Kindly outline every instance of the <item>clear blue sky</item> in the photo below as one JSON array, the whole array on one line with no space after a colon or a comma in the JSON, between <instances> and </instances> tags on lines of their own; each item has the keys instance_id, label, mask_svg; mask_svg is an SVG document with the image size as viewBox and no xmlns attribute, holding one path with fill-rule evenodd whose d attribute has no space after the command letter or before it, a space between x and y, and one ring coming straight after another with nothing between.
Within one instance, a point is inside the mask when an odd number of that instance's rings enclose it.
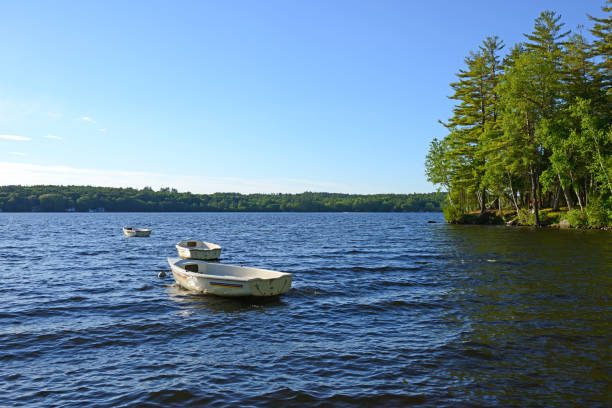
<instances>
[{"instance_id":1,"label":"clear blue sky","mask_svg":"<svg viewBox=\"0 0 612 408\"><path fill-rule=\"evenodd\" d=\"M357 193L402 193L434 191L424 176L424 158L430 141L446 132L436 121L450 117L449 85L469 51L475 49L486 36L498 35L510 46L532 30L534 18L545 8L559 12L568 28L575 29L578 24L590 25L585 14L601 15L603 0L459 1L104 1L7 1L0 4L0 184L81 184L142 187L168 186L199 193L222 191L255 192L327 191Z\"/></svg>"}]
</instances>

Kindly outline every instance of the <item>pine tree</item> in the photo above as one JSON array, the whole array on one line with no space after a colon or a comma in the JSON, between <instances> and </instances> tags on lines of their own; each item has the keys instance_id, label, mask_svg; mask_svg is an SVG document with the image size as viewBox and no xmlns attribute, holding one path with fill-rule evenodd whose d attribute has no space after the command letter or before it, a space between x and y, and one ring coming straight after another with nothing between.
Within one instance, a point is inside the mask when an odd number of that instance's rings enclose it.
<instances>
[{"instance_id":1,"label":"pine tree","mask_svg":"<svg viewBox=\"0 0 612 408\"><path fill-rule=\"evenodd\" d=\"M608 92L612 92L612 5L612 0L607 0L607 4L601 8L603 12L610 13L607 17L599 18L588 15L589 19L595 23L590 31L595 38L591 48L591 56L597 60L596 66L600 74Z\"/></svg>"},{"instance_id":2,"label":"pine tree","mask_svg":"<svg viewBox=\"0 0 612 408\"><path fill-rule=\"evenodd\" d=\"M569 39L566 43L561 63L564 87L563 92L563 99L568 104L573 103L576 98L589 99L593 100L598 98L599 85L594 80L593 75L595 68L595 64L590 61L590 55L591 47L583 35L575 33Z\"/></svg>"},{"instance_id":3,"label":"pine tree","mask_svg":"<svg viewBox=\"0 0 612 408\"><path fill-rule=\"evenodd\" d=\"M526 51L532 51L545 56L549 59L558 63L562 54L562 39L568 35L570 31L563 32L562 28L565 24L560 22L561 16L552 11L547 10L540 13L540 16L535 20L534 31L530 34L523 34L530 42L525 42Z\"/></svg>"},{"instance_id":4,"label":"pine tree","mask_svg":"<svg viewBox=\"0 0 612 408\"><path fill-rule=\"evenodd\" d=\"M562 70L564 49L562 40L568 35L570 31L562 31L564 24L560 22L561 16L552 11L543 11L535 21L533 33L524 35L529 41L525 43L526 54L519 57L520 65L524 72L517 73L518 62L513 69L515 92L524 86L520 92L525 92L523 98L528 99L525 109L526 121L531 122L525 130L527 134L530 146L536 149L531 152L535 155L529 159L528 173L531 185L531 200L534 212L535 224L539 226L539 205L542 201L542 184L539 177L546 172L552 152L546 147L552 145L551 140L558 139L559 122L562 118L560 101L562 90ZM552 182L545 185L549 190L553 190ZM531 83L522 83L522 79L528 79ZM559 176L559 181L563 189L563 184Z\"/></svg>"},{"instance_id":5,"label":"pine tree","mask_svg":"<svg viewBox=\"0 0 612 408\"><path fill-rule=\"evenodd\" d=\"M513 67L509 69L500 85L499 89L504 109L502 122L503 126L505 144L511 152L507 155L519 161L512 164L513 168L525 171L530 181L531 186L530 199L534 212L534 224L539 226L539 178L546 159L544 154L542 133L538 132L538 127L547 110L550 96L546 92L553 87L552 83L555 77L555 69L553 64L534 53L525 53L518 57Z\"/></svg>"},{"instance_id":6,"label":"pine tree","mask_svg":"<svg viewBox=\"0 0 612 408\"><path fill-rule=\"evenodd\" d=\"M502 65L500 62L498 53L503 48L503 44L498 37L488 37L482 44L477 52L473 52L465 59L466 69L460 70L458 74L459 81L451 84L454 93L450 98L459 101L453 110L454 116L445 124L451 131L445 142L448 149L449 162L453 167L453 185L465 191L469 194L475 194L481 214L486 211L486 194L487 188L484 177L486 169L486 157L480 151L483 139L487 134L487 130L494 127L499 115L499 97L495 91L501 72Z\"/></svg>"},{"instance_id":7,"label":"pine tree","mask_svg":"<svg viewBox=\"0 0 612 408\"><path fill-rule=\"evenodd\" d=\"M450 133L442 140L435 140L431 143L426 163L428 180L447 188L452 209L445 217L461 220L461 211L469 211L477 200L481 213L486 210L488 196L490 202L496 203L502 216L503 200L524 218L523 208L530 207L533 211L533 223L540 225L540 208L546 204L558 208L562 196L571 211L575 204L585 213L592 225L605 225L612 222L612 72L611 68L612 40L612 19L589 17L595 23L591 31L595 40L591 45L582 34L564 31L561 16L551 11L544 11L536 18L533 31L525 35L526 42L515 45L500 63L499 53L504 45L496 36L488 38L464 60L466 65L457 73L457 81L451 84L454 93L449 97L456 101L451 118L444 124ZM612 0L607 0L603 12L612 12Z\"/></svg>"},{"instance_id":8,"label":"pine tree","mask_svg":"<svg viewBox=\"0 0 612 408\"><path fill-rule=\"evenodd\" d=\"M562 17L551 11L543 11L535 21L533 33L524 35L528 41L522 46L515 47L505 62L509 65L504 79L499 89L504 107L503 125L504 129L503 142L507 148L506 159L510 161L507 165L516 171L525 171L530 183L531 190L529 195L534 214L534 224L539 225L539 205L542 200L542 186L540 178L548 166L548 158L552 153L546 149L548 142L553 136L550 131L556 127L559 118L561 89L563 45L561 40L569 33L561 30L564 24L559 22ZM515 150L521 149L522 153Z\"/></svg>"},{"instance_id":9,"label":"pine tree","mask_svg":"<svg viewBox=\"0 0 612 408\"><path fill-rule=\"evenodd\" d=\"M589 45L584 37L577 33L572 35L566 43L562 55L561 64L560 101L557 105L557 115L543 118L540 129L544 135L543 144L549 155L550 166L543 171L542 176L544 191L553 192L556 198L554 207L558 206L559 189L561 190L569 209L573 210L573 202L571 194L573 188L578 204L583 210L583 200L580 194L581 181L587 175L582 171L585 167L583 162L584 157L579 146L571 136L571 130L580 126L580 121L570 114L571 107L578 98L585 99L592 99L597 98L598 90L594 85L593 78L593 65L589 60Z\"/></svg>"}]
</instances>

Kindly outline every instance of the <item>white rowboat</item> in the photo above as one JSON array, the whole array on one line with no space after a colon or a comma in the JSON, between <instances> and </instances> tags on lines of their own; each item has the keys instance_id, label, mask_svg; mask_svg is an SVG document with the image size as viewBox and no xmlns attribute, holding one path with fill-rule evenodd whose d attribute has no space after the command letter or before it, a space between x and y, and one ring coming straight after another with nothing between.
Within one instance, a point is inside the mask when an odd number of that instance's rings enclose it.
<instances>
[{"instance_id":1,"label":"white rowboat","mask_svg":"<svg viewBox=\"0 0 612 408\"><path fill-rule=\"evenodd\" d=\"M176 248L178 252L179 257L185 259L211 260L220 259L221 249L222 249L219 245L201 241L194 240L190 241L182 241L176 244Z\"/></svg>"},{"instance_id":2,"label":"white rowboat","mask_svg":"<svg viewBox=\"0 0 612 408\"><path fill-rule=\"evenodd\" d=\"M212 294L222 296L276 296L286 292L291 288L292 274L288 273L263 269L206 262L197 260L182 260L178 258L167 258L175 280L178 285L188 290L205 294Z\"/></svg>"},{"instance_id":3,"label":"white rowboat","mask_svg":"<svg viewBox=\"0 0 612 408\"><path fill-rule=\"evenodd\" d=\"M151 229L138 228L128 227L123 227L123 233L125 237L149 237L151 233Z\"/></svg>"}]
</instances>

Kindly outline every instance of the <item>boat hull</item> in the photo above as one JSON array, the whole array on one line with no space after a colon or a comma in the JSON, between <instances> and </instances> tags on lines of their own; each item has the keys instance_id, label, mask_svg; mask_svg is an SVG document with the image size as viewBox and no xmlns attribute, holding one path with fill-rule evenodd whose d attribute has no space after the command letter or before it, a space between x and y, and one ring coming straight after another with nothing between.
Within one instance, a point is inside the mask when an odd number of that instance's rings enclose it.
<instances>
[{"instance_id":1,"label":"boat hull","mask_svg":"<svg viewBox=\"0 0 612 408\"><path fill-rule=\"evenodd\" d=\"M288 273L275 272L278 276L267 278L233 276L226 274L222 274L215 276L208 275L187 271L169 259L170 264L175 282L184 289L197 293L231 297L250 296L262 297L277 296L288 291L291 287L292 281L292 275ZM244 267L225 265L220 265L224 267L250 269L255 269ZM204 264L206 262L198 261Z\"/></svg>"},{"instance_id":2,"label":"boat hull","mask_svg":"<svg viewBox=\"0 0 612 408\"><path fill-rule=\"evenodd\" d=\"M215 260L220 258L221 248L209 249L205 249L187 248L182 246L176 245L179 257L183 259L211 260Z\"/></svg>"},{"instance_id":3,"label":"boat hull","mask_svg":"<svg viewBox=\"0 0 612 408\"><path fill-rule=\"evenodd\" d=\"M149 237L151 233L151 229L141 229L127 228L123 228L123 233L125 237Z\"/></svg>"}]
</instances>

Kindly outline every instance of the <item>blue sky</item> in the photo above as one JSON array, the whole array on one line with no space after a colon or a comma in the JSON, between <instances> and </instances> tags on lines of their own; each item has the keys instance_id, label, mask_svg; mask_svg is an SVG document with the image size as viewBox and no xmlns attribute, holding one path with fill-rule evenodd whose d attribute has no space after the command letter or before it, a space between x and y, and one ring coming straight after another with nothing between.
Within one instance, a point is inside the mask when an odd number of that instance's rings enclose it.
<instances>
[{"instance_id":1,"label":"blue sky","mask_svg":"<svg viewBox=\"0 0 612 408\"><path fill-rule=\"evenodd\" d=\"M288 192L319 191L358 193L405 193L434 191L424 176L424 158L431 140L446 133L436 121L450 117L449 85L467 55L488 35L499 35L509 47L532 30L534 18L546 8L561 13L567 28L590 24L585 14L601 15L602 0L510 1L157 1L106 1L13 1L0 4L0 184L79 184L160 188L166 186L199 193L220 191L249 192Z\"/></svg>"}]
</instances>

